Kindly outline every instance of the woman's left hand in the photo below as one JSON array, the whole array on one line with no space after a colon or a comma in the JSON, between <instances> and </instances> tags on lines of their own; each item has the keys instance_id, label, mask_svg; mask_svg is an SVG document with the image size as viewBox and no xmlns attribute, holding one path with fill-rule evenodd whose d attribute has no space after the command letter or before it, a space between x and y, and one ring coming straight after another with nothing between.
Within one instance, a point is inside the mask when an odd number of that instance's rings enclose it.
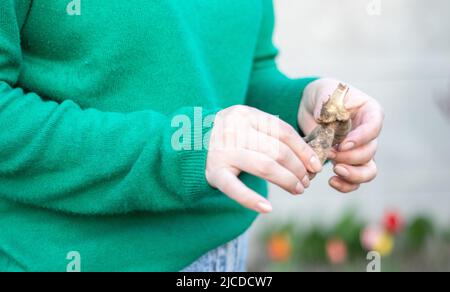
<instances>
[{"instance_id":1,"label":"woman's left hand","mask_svg":"<svg viewBox=\"0 0 450 292\"><path fill-rule=\"evenodd\" d=\"M383 109L375 99L355 88L350 86L350 89L344 101L345 106L352 114L352 129L343 142L331 151L329 157L332 161L334 166L334 171L336 175L329 180L329 184L338 191L345 193L351 192L359 188L360 184L369 182L375 178L377 174L377 168L374 158L377 148L377 139L382 128L384 117ZM322 105L334 91L341 82L332 79L324 78L315 81L308 85L304 92L298 115L299 126L305 134L309 134L317 125L316 120L319 116Z\"/></svg>"}]
</instances>

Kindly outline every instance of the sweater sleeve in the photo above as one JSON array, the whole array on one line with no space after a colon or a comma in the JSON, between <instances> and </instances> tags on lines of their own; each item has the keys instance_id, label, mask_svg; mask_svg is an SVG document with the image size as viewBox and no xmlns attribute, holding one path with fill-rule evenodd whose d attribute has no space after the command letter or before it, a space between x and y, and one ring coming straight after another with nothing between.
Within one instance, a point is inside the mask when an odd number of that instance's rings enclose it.
<instances>
[{"instance_id":1,"label":"sweater sleeve","mask_svg":"<svg viewBox=\"0 0 450 292\"><path fill-rule=\"evenodd\" d=\"M272 0L262 0L263 13L258 40L255 52L253 67L250 78L250 82L246 101L247 105L255 107L271 114L279 116L283 120L292 125L295 129L299 131L297 119L297 115L302 95L306 86L317 78L313 77L294 79L289 78L279 71L276 65L275 59L278 53L278 51L273 44L272 39L274 27L274 12Z\"/></svg>"},{"instance_id":2,"label":"sweater sleeve","mask_svg":"<svg viewBox=\"0 0 450 292\"><path fill-rule=\"evenodd\" d=\"M194 201L212 192L204 176L206 155L205 147L201 147L203 134L207 134L209 128L203 127L190 137L192 150L177 151L172 145L173 133L180 130L172 126L172 117L184 117L193 121L195 108L181 108L170 116L153 111L126 113L103 112L95 109L83 109L71 100L60 103L50 101L32 92L27 92L17 86L22 60L22 52L20 44L20 18L24 16L14 1L0 1L0 199L75 214L117 214L135 211L158 212L187 209ZM203 110L203 116L213 114L216 110Z\"/></svg>"}]
</instances>

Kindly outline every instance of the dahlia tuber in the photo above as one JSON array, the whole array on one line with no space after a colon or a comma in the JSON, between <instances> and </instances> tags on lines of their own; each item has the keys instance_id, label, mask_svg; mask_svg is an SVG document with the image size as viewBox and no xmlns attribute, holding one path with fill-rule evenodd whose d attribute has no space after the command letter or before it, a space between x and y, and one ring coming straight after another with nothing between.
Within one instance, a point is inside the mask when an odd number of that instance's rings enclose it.
<instances>
[{"instance_id":1,"label":"dahlia tuber","mask_svg":"<svg viewBox=\"0 0 450 292\"><path fill-rule=\"evenodd\" d=\"M344 107L344 99L348 92L349 87L340 83L338 87L330 97L323 105L320 115L317 121L319 125L313 130L311 134L304 138L305 140L318 156L322 164L324 164L328 157L330 151L332 147L341 143L345 138L351 129L351 116L349 111Z\"/></svg>"}]
</instances>

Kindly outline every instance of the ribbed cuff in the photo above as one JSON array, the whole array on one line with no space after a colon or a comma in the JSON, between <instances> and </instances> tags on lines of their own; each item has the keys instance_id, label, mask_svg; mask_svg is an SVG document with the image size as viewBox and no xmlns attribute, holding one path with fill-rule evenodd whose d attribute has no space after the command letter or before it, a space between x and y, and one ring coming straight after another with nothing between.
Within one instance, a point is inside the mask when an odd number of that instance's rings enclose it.
<instances>
[{"instance_id":1,"label":"ribbed cuff","mask_svg":"<svg viewBox=\"0 0 450 292\"><path fill-rule=\"evenodd\" d=\"M211 126L207 127L202 126L202 130L194 130L192 137L192 146L191 150L180 151L181 182L182 189L184 190L184 198L188 200L195 200L205 194L211 193L214 189L210 186L205 177L206 163L208 152L207 147L209 146L210 134L213 127L213 123ZM216 109L214 110L205 110L201 113L204 119L210 115L215 115L220 109Z\"/></svg>"}]
</instances>

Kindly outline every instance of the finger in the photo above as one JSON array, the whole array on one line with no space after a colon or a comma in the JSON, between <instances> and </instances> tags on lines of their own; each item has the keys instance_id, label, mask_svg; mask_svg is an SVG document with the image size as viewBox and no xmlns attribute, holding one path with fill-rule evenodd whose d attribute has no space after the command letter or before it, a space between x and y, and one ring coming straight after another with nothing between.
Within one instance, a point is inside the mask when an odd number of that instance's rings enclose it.
<instances>
[{"instance_id":1,"label":"finger","mask_svg":"<svg viewBox=\"0 0 450 292\"><path fill-rule=\"evenodd\" d=\"M291 125L274 116L255 109L252 109L257 113L258 119L257 121L253 121L252 126L258 131L273 137L281 141L287 145L303 163L310 172L315 173L321 171L322 166L316 154L309 145L305 142Z\"/></svg>"},{"instance_id":2,"label":"finger","mask_svg":"<svg viewBox=\"0 0 450 292\"><path fill-rule=\"evenodd\" d=\"M350 132L341 144L339 148L342 151L348 151L366 144L373 140L377 138L381 131L384 117L383 111L379 105L375 102L367 102L361 110L361 122L357 126L357 127Z\"/></svg>"},{"instance_id":3,"label":"finger","mask_svg":"<svg viewBox=\"0 0 450 292\"><path fill-rule=\"evenodd\" d=\"M376 177L377 173L377 168L375 163L372 159L370 162L364 165L358 166L354 166L343 164L337 164L334 168L334 172L342 179L350 183L359 184L368 182L372 180Z\"/></svg>"},{"instance_id":4,"label":"finger","mask_svg":"<svg viewBox=\"0 0 450 292\"><path fill-rule=\"evenodd\" d=\"M321 86L315 87L319 89L317 89L316 94L317 98L313 106L314 111L313 112L315 118L318 119L320 115L323 104L328 101L331 95L329 95L335 91L337 86L343 82L334 79L328 78L323 78L319 81L322 83ZM365 104L369 98L366 94L355 87L351 85L344 99L344 104L347 109L350 110L360 107Z\"/></svg>"},{"instance_id":5,"label":"finger","mask_svg":"<svg viewBox=\"0 0 450 292\"><path fill-rule=\"evenodd\" d=\"M348 193L356 190L361 186L358 184L353 184L346 181L336 176L334 177L332 177L329 181L329 185L338 191L344 193Z\"/></svg>"},{"instance_id":6,"label":"finger","mask_svg":"<svg viewBox=\"0 0 450 292\"><path fill-rule=\"evenodd\" d=\"M270 202L249 188L243 183L229 170L225 168L222 168L215 173L212 178L213 184L216 188L241 205L247 208L255 211L261 213L269 213L273 210Z\"/></svg>"},{"instance_id":7,"label":"finger","mask_svg":"<svg viewBox=\"0 0 450 292\"><path fill-rule=\"evenodd\" d=\"M250 140L254 143L249 143L246 148L249 150L251 150L265 154L270 157L284 167L294 174L302 183L304 187L309 187L310 183L307 171L303 163L287 145L280 141L264 133L253 130L249 135L252 139Z\"/></svg>"},{"instance_id":8,"label":"finger","mask_svg":"<svg viewBox=\"0 0 450 292\"><path fill-rule=\"evenodd\" d=\"M351 86L345 98L344 99L344 104L346 109L350 111L363 107L366 103L373 99L372 98L357 88L353 86Z\"/></svg>"},{"instance_id":9,"label":"finger","mask_svg":"<svg viewBox=\"0 0 450 292\"><path fill-rule=\"evenodd\" d=\"M305 191L303 185L295 175L267 155L253 151L240 148L232 159L232 166L241 170L264 179L279 186L292 194L301 194Z\"/></svg>"},{"instance_id":10,"label":"finger","mask_svg":"<svg viewBox=\"0 0 450 292\"><path fill-rule=\"evenodd\" d=\"M334 149L330 150L330 159L332 159L335 164L360 165L365 164L369 162L373 159L376 153L378 143L376 139L367 144L349 151L342 152Z\"/></svg>"}]
</instances>

